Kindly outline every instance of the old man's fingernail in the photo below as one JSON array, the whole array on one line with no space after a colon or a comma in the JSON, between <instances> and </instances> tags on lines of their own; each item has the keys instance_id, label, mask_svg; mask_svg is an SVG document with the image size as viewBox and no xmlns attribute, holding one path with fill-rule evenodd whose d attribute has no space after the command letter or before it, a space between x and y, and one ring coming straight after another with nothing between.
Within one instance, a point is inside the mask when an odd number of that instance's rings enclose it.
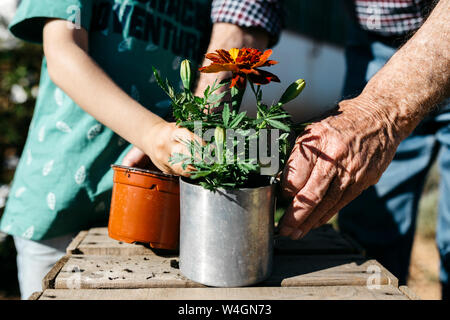
<instances>
[{"instance_id":1,"label":"old man's fingernail","mask_svg":"<svg viewBox=\"0 0 450 320\"><path fill-rule=\"evenodd\" d=\"M293 232L291 236L292 239L296 240L300 238L302 236L303 232L302 230L297 230Z\"/></svg>"}]
</instances>

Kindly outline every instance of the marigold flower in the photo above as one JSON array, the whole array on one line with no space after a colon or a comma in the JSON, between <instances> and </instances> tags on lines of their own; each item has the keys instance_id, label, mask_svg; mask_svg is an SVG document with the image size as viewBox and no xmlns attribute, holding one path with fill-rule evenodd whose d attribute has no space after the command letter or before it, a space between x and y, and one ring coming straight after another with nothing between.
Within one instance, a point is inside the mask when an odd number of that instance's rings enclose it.
<instances>
[{"instance_id":1,"label":"marigold flower","mask_svg":"<svg viewBox=\"0 0 450 320\"><path fill-rule=\"evenodd\" d=\"M227 51L223 49L216 50L216 53L210 53L206 54L206 58L212 61L211 65L200 68L200 72L209 73L215 73L225 71L232 71L232 79L230 88L236 86L240 89L245 88L246 80L258 85L268 84L272 81L276 82L280 82L279 78L275 75L266 71L257 69L260 67L271 66L279 62L268 59L272 53L272 50L267 50L263 53L262 51L252 48L243 48L241 49L233 48Z\"/></svg>"}]
</instances>

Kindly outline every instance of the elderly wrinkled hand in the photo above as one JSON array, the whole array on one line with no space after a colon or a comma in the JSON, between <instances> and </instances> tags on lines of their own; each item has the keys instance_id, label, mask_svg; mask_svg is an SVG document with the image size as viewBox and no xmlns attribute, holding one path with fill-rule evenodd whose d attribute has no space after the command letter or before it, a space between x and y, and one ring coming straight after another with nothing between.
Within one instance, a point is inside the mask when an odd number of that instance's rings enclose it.
<instances>
[{"instance_id":1,"label":"elderly wrinkled hand","mask_svg":"<svg viewBox=\"0 0 450 320\"><path fill-rule=\"evenodd\" d=\"M356 98L341 102L337 111L320 121L310 124L302 135L298 137L282 176L282 185L284 196L292 200L280 225L280 234L297 240L307 234L310 230L327 222L341 209L360 194L364 190L377 182L388 165L392 160L400 140L388 118L373 103L362 98Z\"/></svg>"}]
</instances>

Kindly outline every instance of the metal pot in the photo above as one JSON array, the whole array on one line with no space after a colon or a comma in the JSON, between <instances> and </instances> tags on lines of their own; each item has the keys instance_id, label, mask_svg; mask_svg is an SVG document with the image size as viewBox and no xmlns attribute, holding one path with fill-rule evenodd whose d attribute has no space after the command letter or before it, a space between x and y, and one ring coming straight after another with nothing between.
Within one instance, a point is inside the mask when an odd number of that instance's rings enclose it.
<instances>
[{"instance_id":1,"label":"metal pot","mask_svg":"<svg viewBox=\"0 0 450 320\"><path fill-rule=\"evenodd\" d=\"M219 189L214 192L192 183L182 178L180 182L180 270L188 279L210 286L225 287L248 286L262 281L269 277L272 271L275 198L275 185L273 184L257 188L247 188L231 190Z\"/></svg>"}]
</instances>

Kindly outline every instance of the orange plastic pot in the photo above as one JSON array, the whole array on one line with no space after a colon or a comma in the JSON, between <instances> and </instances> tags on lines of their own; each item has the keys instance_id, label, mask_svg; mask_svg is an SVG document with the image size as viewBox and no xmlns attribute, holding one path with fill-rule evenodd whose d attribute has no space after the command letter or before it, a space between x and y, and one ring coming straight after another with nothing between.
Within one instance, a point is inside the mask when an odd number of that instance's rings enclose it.
<instances>
[{"instance_id":1,"label":"orange plastic pot","mask_svg":"<svg viewBox=\"0 0 450 320\"><path fill-rule=\"evenodd\" d=\"M112 196L108 230L109 236L114 239L129 243L146 243L152 248L172 250L178 249L180 224L180 209L179 180L176 176L164 174L159 172L123 166L112 165L114 171Z\"/></svg>"}]
</instances>

